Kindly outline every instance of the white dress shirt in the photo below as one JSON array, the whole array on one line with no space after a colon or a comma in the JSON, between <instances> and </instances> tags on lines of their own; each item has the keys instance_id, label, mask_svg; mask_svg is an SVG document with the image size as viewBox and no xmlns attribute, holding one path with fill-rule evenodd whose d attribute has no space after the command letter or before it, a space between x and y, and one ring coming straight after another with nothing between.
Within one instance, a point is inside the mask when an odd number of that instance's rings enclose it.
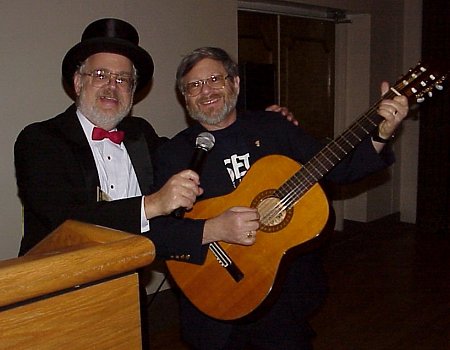
<instances>
[{"instance_id":1,"label":"white dress shirt","mask_svg":"<svg viewBox=\"0 0 450 350\"><path fill-rule=\"evenodd\" d=\"M124 143L117 144L106 138L102 140L92 140L92 132L95 125L90 122L78 109L77 115L90 146L95 162L100 182L99 196L98 200L115 200L139 196L142 196L141 213L141 232L145 232L149 230L149 221L146 219L144 207L144 198L142 195L136 175Z\"/></svg>"}]
</instances>

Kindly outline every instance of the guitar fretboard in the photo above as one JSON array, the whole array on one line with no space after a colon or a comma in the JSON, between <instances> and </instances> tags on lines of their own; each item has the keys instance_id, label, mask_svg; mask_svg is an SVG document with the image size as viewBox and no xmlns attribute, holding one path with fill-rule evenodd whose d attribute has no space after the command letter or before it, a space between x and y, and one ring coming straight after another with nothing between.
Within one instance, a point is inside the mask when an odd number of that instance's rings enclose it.
<instances>
[{"instance_id":1,"label":"guitar fretboard","mask_svg":"<svg viewBox=\"0 0 450 350\"><path fill-rule=\"evenodd\" d=\"M420 103L424 101L426 96L432 97L432 89L443 90L442 84L447 79L448 72L442 73L431 70L420 63L417 66L395 83L393 87L364 114L337 138L328 144L280 187L279 189L275 191L274 196L280 200L274 208L265 218L268 222L285 210L289 209L336 165L349 154L352 150L375 130L384 119L376 113L378 108L383 99L389 99L402 94L409 98L415 96L415 102Z\"/></svg>"},{"instance_id":2,"label":"guitar fretboard","mask_svg":"<svg viewBox=\"0 0 450 350\"><path fill-rule=\"evenodd\" d=\"M280 198L284 209L290 208L315 184L320 180L354 149L360 143L376 129L383 119L377 112L378 107L382 100L380 98L372 107L337 138L328 144L280 187L275 193L276 197ZM393 88L383 96L383 99L388 98L392 98L398 94L394 92L401 88L405 82L403 82Z\"/></svg>"}]
</instances>

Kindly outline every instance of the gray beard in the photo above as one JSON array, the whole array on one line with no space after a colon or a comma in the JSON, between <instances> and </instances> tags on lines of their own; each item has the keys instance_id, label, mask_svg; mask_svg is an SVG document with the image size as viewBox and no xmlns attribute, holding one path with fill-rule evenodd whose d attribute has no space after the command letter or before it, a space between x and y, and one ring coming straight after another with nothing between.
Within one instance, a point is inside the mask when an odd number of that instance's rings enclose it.
<instances>
[{"instance_id":1,"label":"gray beard","mask_svg":"<svg viewBox=\"0 0 450 350\"><path fill-rule=\"evenodd\" d=\"M130 112L128 111L118 114L113 117L104 115L101 113L95 110L95 108L90 108L86 109L81 106L79 108L82 114L92 123L96 126L108 131L114 129L123 119L126 115Z\"/></svg>"},{"instance_id":2,"label":"gray beard","mask_svg":"<svg viewBox=\"0 0 450 350\"><path fill-rule=\"evenodd\" d=\"M213 125L211 126L217 125L226 119L230 112L235 109L237 102L237 94L233 94L229 99L229 100L225 102L224 107L214 116L210 116L206 114L199 110L195 110L187 106L187 109L191 118L197 121L202 124Z\"/></svg>"},{"instance_id":3,"label":"gray beard","mask_svg":"<svg viewBox=\"0 0 450 350\"><path fill-rule=\"evenodd\" d=\"M83 91L82 91L77 101L77 106L83 115L96 126L108 131L113 129L130 113L132 105L132 100L130 101L130 105L122 111L113 116L103 113L97 109L95 105L90 106L83 102L84 98Z\"/></svg>"}]
</instances>

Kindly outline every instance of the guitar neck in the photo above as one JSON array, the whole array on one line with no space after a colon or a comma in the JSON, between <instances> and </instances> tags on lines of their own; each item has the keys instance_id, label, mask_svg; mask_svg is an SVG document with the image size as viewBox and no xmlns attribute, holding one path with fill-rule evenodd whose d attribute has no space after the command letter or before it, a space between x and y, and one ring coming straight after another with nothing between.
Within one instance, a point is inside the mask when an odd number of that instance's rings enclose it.
<instances>
[{"instance_id":1,"label":"guitar neck","mask_svg":"<svg viewBox=\"0 0 450 350\"><path fill-rule=\"evenodd\" d=\"M383 119L377 112L378 107L383 99L390 99L399 94L398 90L402 90L406 82L402 81L392 88L364 114L339 136L325 146L297 172L280 187L274 194L279 198L281 198L285 208L290 208L313 186L320 180L351 152L359 144L377 128Z\"/></svg>"},{"instance_id":2,"label":"guitar neck","mask_svg":"<svg viewBox=\"0 0 450 350\"><path fill-rule=\"evenodd\" d=\"M448 72L442 73L419 63L415 68L410 70L407 74L397 81L393 87L364 114L337 138L328 144L280 187L274 194L281 200L282 208L290 208L321 179L343 159L360 143L374 131L380 124L383 118L377 114L378 107L383 99L391 99L396 96L400 95L404 95L409 98L414 97L416 102L420 103L424 101L426 96L432 97L432 89L443 90L442 84L447 79Z\"/></svg>"}]
</instances>

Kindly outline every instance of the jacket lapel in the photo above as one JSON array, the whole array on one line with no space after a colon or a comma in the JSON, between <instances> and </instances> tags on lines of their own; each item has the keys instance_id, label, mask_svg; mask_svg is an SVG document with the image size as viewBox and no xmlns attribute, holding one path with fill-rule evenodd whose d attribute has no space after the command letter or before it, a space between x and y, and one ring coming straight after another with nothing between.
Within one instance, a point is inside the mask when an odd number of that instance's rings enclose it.
<instances>
[{"instance_id":1,"label":"jacket lapel","mask_svg":"<svg viewBox=\"0 0 450 350\"><path fill-rule=\"evenodd\" d=\"M72 153L74 157L80 165L86 185L87 193L90 199L94 199L97 200L97 189L100 185L97 169L93 155L81 125L76 114L76 107L74 104L69 107L63 115L61 120L60 129L64 135L63 139L68 140L69 146L73 151Z\"/></svg>"},{"instance_id":2,"label":"jacket lapel","mask_svg":"<svg viewBox=\"0 0 450 350\"><path fill-rule=\"evenodd\" d=\"M133 167L137 177L142 194L145 195L150 193L153 183L153 168L147 144L142 134L141 134L136 137L128 137L126 131L125 136L124 143L131 160Z\"/></svg>"}]
</instances>

